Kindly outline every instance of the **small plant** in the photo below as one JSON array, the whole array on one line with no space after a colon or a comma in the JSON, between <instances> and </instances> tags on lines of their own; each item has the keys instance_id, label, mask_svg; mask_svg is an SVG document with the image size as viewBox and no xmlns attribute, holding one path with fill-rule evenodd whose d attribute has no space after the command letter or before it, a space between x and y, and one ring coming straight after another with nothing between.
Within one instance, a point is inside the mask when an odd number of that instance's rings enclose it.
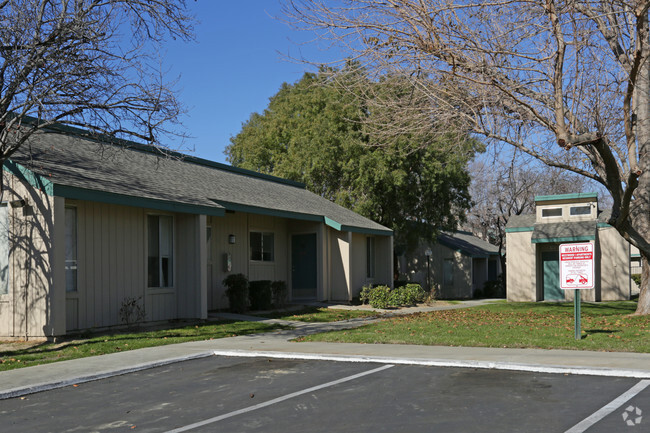
<instances>
[{"instance_id":1,"label":"small plant","mask_svg":"<svg viewBox=\"0 0 650 433\"><path fill-rule=\"evenodd\" d=\"M272 291L271 286L272 282L269 280L259 280L249 282L249 297L251 309L256 311L263 310L268 310L271 308L272 300Z\"/></svg>"},{"instance_id":2,"label":"small plant","mask_svg":"<svg viewBox=\"0 0 650 433\"><path fill-rule=\"evenodd\" d=\"M288 294L288 290L286 282L282 281L275 281L271 283L271 287L273 303L277 308L283 308L287 304Z\"/></svg>"},{"instance_id":3,"label":"small plant","mask_svg":"<svg viewBox=\"0 0 650 433\"><path fill-rule=\"evenodd\" d=\"M119 313L120 321L130 329L137 327L145 320L146 314L144 306L142 302L142 296L138 297L125 297L122 301Z\"/></svg>"},{"instance_id":4,"label":"small plant","mask_svg":"<svg viewBox=\"0 0 650 433\"><path fill-rule=\"evenodd\" d=\"M379 308L383 309L387 308L391 306L391 289L388 286L382 285L374 287L370 290L368 302L374 308Z\"/></svg>"},{"instance_id":5,"label":"small plant","mask_svg":"<svg viewBox=\"0 0 650 433\"><path fill-rule=\"evenodd\" d=\"M364 305L368 303L370 299L370 294L372 290L372 286L370 285L366 285L368 286L363 286L359 296L359 301Z\"/></svg>"},{"instance_id":6,"label":"small plant","mask_svg":"<svg viewBox=\"0 0 650 433\"><path fill-rule=\"evenodd\" d=\"M632 280L636 283L636 285L640 287L641 285L641 275L640 273L638 274L632 274L631 276Z\"/></svg>"},{"instance_id":7,"label":"small plant","mask_svg":"<svg viewBox=\"0 0 650 433\"><path fill-rule=\"evenodd\" d=\"M231 274L223 280L223 284L227 287L225 294L228 298L229 302L230 311L234 313L243 313L247 311L249 302L248 279L242 274Z\"/></svg>"}]
</instances>

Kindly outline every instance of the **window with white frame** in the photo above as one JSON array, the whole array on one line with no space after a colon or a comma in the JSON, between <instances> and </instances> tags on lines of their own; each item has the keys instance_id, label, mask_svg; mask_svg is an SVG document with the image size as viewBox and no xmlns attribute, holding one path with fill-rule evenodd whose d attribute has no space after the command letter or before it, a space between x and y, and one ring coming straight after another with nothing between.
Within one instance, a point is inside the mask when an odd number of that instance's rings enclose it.
<instances>
[{"instance_id":1,"label":"window with white frame","mask_svg":"<svg viewBox=\"0 0 650 433\"><path fill-rule=\"evenodd\" d=\"M366 237L366 278L374 278L375 276L375 237Z\"/></svg>"},{"instance_id":2,"label":"window with white frame","mask_svg":"<svg viewBox=\"0 0 650 433\"><path fill-rule=\"evenodd\" d=\"M269 232L250 232L250 259L253 261L274 262L274 234Z\"/></svg>"},{"instance_id":3,"label":"window with white frame","mask_svg":"<svg viewBox=\"0 0 650 433\"><path fill-rule=\"evenodd\" d=\"M148 231L148 287L154 288L173 287L173 219L171 216L159 215L148 215L147 219Z\"/></svg>"},{"instance_id":4,"label":"window with white frame","mask_svg":"<svg viewBox=\"0 0 650 433\"><path fill-rule=\"evenodd\" d=\"M562 215L562 208L544 208L546 209L542 209L542 217L546 218L549 217L561 217Z\"/></svg>"},{"instance_id":5,"label":"window with white frame","mask_svg":"<svg viewBox=\"0 0 650 433\"><path fill-rule=\"evenodd\" d=\"M572 206L570 209L570 214L571 216L575 216L590 215L591 213L591 206L589 205L586 205L582 206Z\"/></svg>"},{"instance_id":6,"label":"window with white frame","mask_svg":"<svg viewBox=\"0 0 650 433\"><path fill-rule=\"evenodd\" d=\"M65 266L66 292L77 292L77 271L78 267L77 256L77 209L73 207L65 207Z\"/></svg>"}]
</instances>

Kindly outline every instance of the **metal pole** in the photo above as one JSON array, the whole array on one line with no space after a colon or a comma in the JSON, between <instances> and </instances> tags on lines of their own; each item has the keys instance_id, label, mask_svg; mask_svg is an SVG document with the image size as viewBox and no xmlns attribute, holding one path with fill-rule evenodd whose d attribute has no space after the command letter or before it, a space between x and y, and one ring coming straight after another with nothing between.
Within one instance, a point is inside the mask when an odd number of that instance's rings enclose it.
<instances>
[{"instance_id":1,"label":"metal pole","mask_svg":"<svg viewBox=\"0 0 650 433\"><path fill-rule=\"evenodd\" d=\"M581 314L580 305L581 297L579 289L575 289L574 294L574 307L575 329L575 339L580 341L581 337Z\"/></svg>"}]
</instances>

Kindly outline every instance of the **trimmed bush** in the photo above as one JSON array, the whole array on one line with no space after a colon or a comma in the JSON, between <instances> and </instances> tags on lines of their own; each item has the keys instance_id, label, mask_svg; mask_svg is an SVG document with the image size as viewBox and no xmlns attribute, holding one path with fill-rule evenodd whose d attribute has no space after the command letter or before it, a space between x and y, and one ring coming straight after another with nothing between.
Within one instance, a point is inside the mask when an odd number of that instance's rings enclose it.
<instances>
[{"instance_id":1,"label":"trimmed bush","mask_svg":"<svg viewBox=\"0 0 650 433\"><path fill-rule=\"evenodd\" d=\"M234 313L243 313L247 311L249 302L248 281L246 277L242 274L231 274L223 280L223 284L227 287L225 293L228 298L229 302L230 311Z\"/></svg>"},{"instance_id":2,"label":"trimmed bush","mask_svg":"<svg viewBox=\"0 0 650 433\"><path fill-rule=\"evenodd\" d=\"M273 303L277 308L283 308L287 304L288 296L288 290L286 282L282 281L275 281L271 283L271 287Z\"/></svg>"},{"instance_id":3,"label":"trimmed bush","mask_svg":"<svg viewBox=\"0 0 650 433\"><path fill-rule=\"evenodd\" d=\"M367 302L374 308L382 308L410 306L416 305L417 303L428 302L433 300L431 295L424 291L419 284L409 283L404 286L393 289L386 286L378 286L374 287L368 286L363 287L360 294L360 299L364 304Z\"/></svg>"},{"instance_id":4,"label":"trimmed bush","mask_svg":"<svg viewBox=\"0 0 650 433\"><path fill-rule=\"evenodd\" d=\"M383 309L388 308L391 304L391 289L387 286L381 285L372 288L369 293L368 301L370 305L374 308L379 308Z\"/></svg>"},{"instance_id":5,"label":"trimmed bush","mask_svg":"<svg viewBox=\"0 0 650 433\"><path fill-rule=\"evenodd\" d=\"M638 274L632 274L631 277L634 282L640 287L641 285L641 275L640 273Z\"/></svg>"},{"instance_id":6,"label":"trimmed bush","mask_svg":"<svg viewBox=\"0 0 650 433\"><path fill-rule=\"evenodd\" d=\"M272 292L271 288L272 282L269 280L259 280L255 281L250 281L248 289L249 292L250 306L252 310L270 310L272 303Z\"/></svg>"}]
</instances>

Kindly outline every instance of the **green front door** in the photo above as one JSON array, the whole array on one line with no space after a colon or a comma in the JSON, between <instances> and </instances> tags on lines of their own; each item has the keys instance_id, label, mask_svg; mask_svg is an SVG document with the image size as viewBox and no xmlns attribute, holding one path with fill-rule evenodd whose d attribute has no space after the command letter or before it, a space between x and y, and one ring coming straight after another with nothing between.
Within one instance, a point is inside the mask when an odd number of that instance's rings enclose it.
<instances>
[{"instance_id":1,"label":"green front door","mask_svg":"<svg viewBox=\"0 0 650 433\"><path fill-rule=\"evenodd\" d=\"M292 274L292 299L315 299L317 295L317 237L315 233L309 234L292 235L292 249L291 258Z\"/></svg>"},{"instance_id":2,"label":"green front door","mask_svg":"<svg viewBox=\"0 0 650 433\"><path fill-rule=\"evenodd\" d=\"M563 300L565 299L563 291L560 289L559 276L559 255L558 251L551 251L547 252L542 252L541 256L543 273L543 300Z\"/></svg>"}]
</instances>

